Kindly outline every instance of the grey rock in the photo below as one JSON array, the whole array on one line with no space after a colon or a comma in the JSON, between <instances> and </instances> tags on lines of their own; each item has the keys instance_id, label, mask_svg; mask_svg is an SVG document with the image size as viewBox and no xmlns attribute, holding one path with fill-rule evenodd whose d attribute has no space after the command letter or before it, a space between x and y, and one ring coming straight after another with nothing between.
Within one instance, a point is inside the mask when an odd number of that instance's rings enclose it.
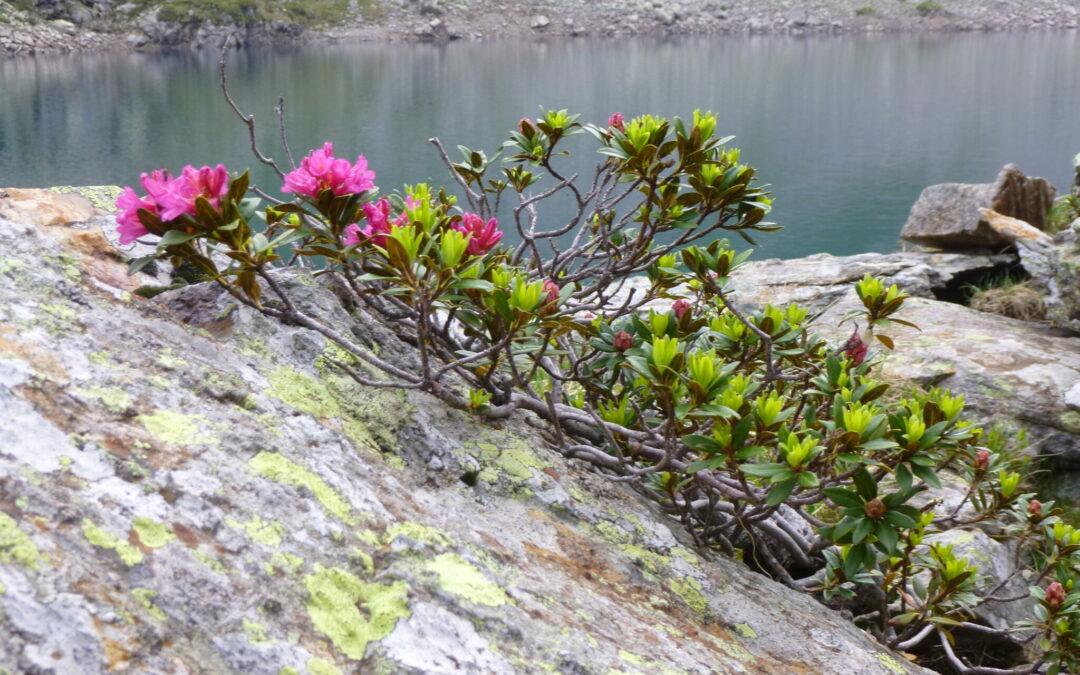
<instances>
[{"instance_id":1,"label":"grey rock","mask_svg":"<svg viewBox=\"0 0 1080 675\"><path fill-rule=\"evenodd\" d=\"M110 670L278 673L282 667L382 672L525 672L548 667L570 672L677 669L688 672L768 672L779 662L806 672L835 672L837 662L849 673L926 672L883 649L838 614L729 560L694 551L681 527L635 491L588 473L551 451L523 419L487 426L423 393L360 387L325 364L326 342L302 329L274 324L246 307L231 308L207 286L186 287L152 302L100 291L86 272L75 282L61 262L62 244L37 226L0 218L0 308L4 308L0 408L5 436L0 452L3 493L0 536L19 545L0 550L0 663L18 672L100 673ZM357 324L357 339L387 358L408 360L409 348L362 314L347 315L330 290L293 271L281 277L303 305L345 331ZM217 335L180 321L228 321ZM427 469L434 456L446 464L438 474ZM475 470L473 487L458 479L466 470Z\"/></svg>"},{"instance_id":2,"label":"grey rock","mask_svg":"<svg viewBox=\"0 0 1080 675\"><path fill-rule=\"evenodd\" d=\"M1001 237L988 226L978 209L985 208L1022 220L1042 230L1045 215L1052 204L1056 190L1045 179L1026 177L1015 165L1009 164L1002 169L994 183L986 184L945 183L925 188L913 206L901 233L902 238L915 244L944 249L985 249L998 250L1010 246L1011 242Z\"/></svg>"},{"instance_id":3,"label":"grey rock","mask_svg":"<svg viewBox=\"0 0 1080 675\"><path fill-rule=\"evenodd\" d=\"M535 30L544 30L551 24L550 20L546 15L541 14L533 16L530 20L530 27Z\"/></svg>"}]
</instances>

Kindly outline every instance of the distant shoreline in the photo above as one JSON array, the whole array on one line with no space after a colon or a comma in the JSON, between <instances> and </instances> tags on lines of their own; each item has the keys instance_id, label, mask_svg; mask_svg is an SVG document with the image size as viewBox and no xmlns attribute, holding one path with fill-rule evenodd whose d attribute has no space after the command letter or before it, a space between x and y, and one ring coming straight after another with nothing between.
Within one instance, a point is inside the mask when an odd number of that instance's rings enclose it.
<instances>
[{"instance_id":1,"label":"distant shoreline","mask_svg":"<svg viewBox=\"0 0 1080 675\"><path fill-rule=\"evenodd\" d=\"M278 20L256 21L243 25L224 23L159 21L155 11L122 21L106 15L88 18L79 15L81 26L63 17L48 19L17 11L0 0L0 55L17 57L81 52L149 51L167 49L216 49L229 37L237 46L319 44L350 42L435 42L560 37L590 38L648 36L768 35L810 36L821 35L879 35L909 33L1017 32L1075 30L1080 24L1080 0L1022 2L1018 0L921 0L833 0L815 9L793 8L787 0L730 0L724 4L705 0L657 0L641 3L635 12L619 7L636 4L619 0L590 0L583 9L581 0L551 0L547 8L513 7L513 3L495 5L499 0L470 0L467 11L443 11L438 0L410 2L411 11L381 12L378 18L366 19L362 16L330 26L307 27Z\"/></svg>"}]
</instances>

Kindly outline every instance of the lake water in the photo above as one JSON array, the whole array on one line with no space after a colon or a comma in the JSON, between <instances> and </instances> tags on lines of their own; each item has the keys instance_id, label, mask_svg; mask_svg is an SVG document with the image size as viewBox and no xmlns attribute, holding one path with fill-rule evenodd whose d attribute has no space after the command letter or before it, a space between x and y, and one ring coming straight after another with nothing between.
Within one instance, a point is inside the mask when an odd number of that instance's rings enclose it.
<instances>
[{"instance_id":1,"label":"lake water","mask_svg":"<svg viewBox=\"0 0 1080 675\"><path fill-rule=\"evenodd\" d=\"M540 105L583 112L583 120L603 122L612 111L687 116L696 108L720 111L719 132L737 135L735 143L776 196L771 218L786 229L759 237L758 258L896 250L900 227L923 186L940 182L989 182L1007 161L1068 190L1072 158L1080 149L1080 33L1048 33L810 38L728 37L658 40L593 40L390 45L363 44L233 52L228 59L231 89L243 109L256 113L262 144L281 159L273 108L279 94L286 97L291 143L297 157L329 139L343 156L365 153L384 191L423 180L450 183L427 139L437 135L451 148L458 143L494 151L521 116L534 116ZM175 53L78 56L0 61L0 186L33 187L63 184L135 184L139 171L223 162L232 170L254 165L243 127L225 106L217 86L216 54ZM264 168L255 177L264 188L278 187ZM593 149L584 141L580 151L591 162Z\"/></svg>"}]
</instances>

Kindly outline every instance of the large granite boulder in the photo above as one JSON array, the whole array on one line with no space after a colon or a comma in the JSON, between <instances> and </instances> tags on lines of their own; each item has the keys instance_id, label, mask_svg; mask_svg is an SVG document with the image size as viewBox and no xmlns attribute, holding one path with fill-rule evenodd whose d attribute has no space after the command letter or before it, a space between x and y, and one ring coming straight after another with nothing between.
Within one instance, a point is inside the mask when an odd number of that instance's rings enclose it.
<instances>
[{"instance_id":1,"label":"large granite boulder","mask_svg":"<svg viewBox=\"0 0 1080 675\"><path fill-rule=\"evenodd\" d=\"M60 227L94 236L93 224L41 223L0 215L0 539L0 669L18 673L183 672L220 673L534 673L688 672L888 674L926 672L876 644L841 616L731 560L704 555L648 499L550 451L532 427L515 418L489 426L422 393L361 387L327 368L325 340L305 330L280 326L201 285L174 291L164 301L146 300L110 284L123 275L120 262L69 248L73 240L48 231ZM326 289L304 274L281 276L311 312L357 326ZM406 348L384 332L372 348L394 352ZM180 322L174 306L208 329Z\"/></svg>"},{"instance_id":2,"label":"large granite boulder","mask_svg":"<svg viewBox=\"0 0 1080 675\"><path fill-rule=\"evenodd\" d=\"M1045 216L1053 203L1056 189L1043 178L1026 177L1014 164L1006 164L992 184L947 183L929 186L923 190L911 211L901 233L902 239L919 245L943 249L989 249L997 251L1009 247L1012 242L1001 237L989 226L980 212L982 207L1021 220L1041 230Z\"/></svg>"}]
</instances>

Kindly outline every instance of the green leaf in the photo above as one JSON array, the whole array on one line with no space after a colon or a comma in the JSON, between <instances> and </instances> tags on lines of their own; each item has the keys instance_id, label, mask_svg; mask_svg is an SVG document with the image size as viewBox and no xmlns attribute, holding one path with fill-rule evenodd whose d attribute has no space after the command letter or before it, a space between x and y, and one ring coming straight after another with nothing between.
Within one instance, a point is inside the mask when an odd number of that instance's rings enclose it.
<instances>
[{"instance_id":1,"label":"green leaf","mask_svg":"<svg viewBox=\"0 0 1080 675\"><path fill-rule=\"evenodd\" d=\"M139 272L151 262L155 260L157 256L152 255L133 259L129 262L128 273L129 275L133 275Z\"/></svg>"},{"instance_id":2,"label":"green leaf","mask_svg":"<svg viewBox=\"0 0 1080 675\"><path fill-rule=\"evenodd\" d=\"M941 482L937 475L936 471L931 467L917 464L913 464L912 469L914 474L932 487L939 488L942 486Z\"/></svg>"},{"instance_id":3,"label":"green leaf","mask_svg":"<svg viewBox=\"0 0 1080 675\"><path fill-rule=\"evenodd\" d=\"M874 532L878 539L884 548L886 553L891 555L895 553L898 541L898 536L896 531L886 522L878 522L875 527Z\"/></svg>"},{"instance_id":4,"label":"green leaf","mask_svg":"<svg viewBox=\"0 0 1080 675\"><path fill-rule=\"evenodd\" d=\"M854 474L853 478L858 494L866 501L872 500L877 494L877 485L865 467L859 467Z\"/></svg>"},{"instance_id":5,"label":"green leaf","mask_svg":"<svg viewBox=\"0 0 1080 675\"><path fill-rule=\"evenodd\" d=\"M911 489L913 478L912 474L905 464L900 464L895 471L895 478L902 492L906 492Z\"/></svg>"},{"instance_id":6,"label":"green leaf","mask_svg":"<svg viewBox=\"0 0 1080 675\"><path fill-rule=\"evenodd\" d=\"M694 462L688 465L685 470L686 473L694 473L705 470L709 470L723 466L726 462L726 458L722 456L713 456L706 460L702 461Z\"/></svg>"},{"instance_id":7,"label":"green leaf","mask_svg":"<svg viewBox=\"0 0 1080 675\"><path fill-rule=\"evenodd\" d=\"M798 473L796 477L799 485L806 488L812 488L818 486L820 482L817 476L812 472L808 470L805 470Z\"/></svg>"},{"instance_id":8,"label":"green leaf","mask_svg":"<svg viewBox=\"0 0 1080 675\"><path fill-rule=\"evenodd\" d=\"M859 445L866 451L875 451L898 447L897 443L888 439L881 438L879 439L871 440Z\"/></svg>"},{"instance_id":9,"label":"green leaf","mask_svg":"<svg viewBox=\"0 0 1080 675\"><path fill-rule=\"evenodd\" d=\"M479 290L487 292L492 292L495 287L491 282L480 279L457 279L451 284L451 288L469 290Z\"/></svg>"},{"instance_id":10,"label":"green leaf","mask_svg":"<svg viewBox=\"0 0 1080 675\"><path fill-rule=\"evenodd\" d=\"M766 505L771 506L775 506L784 502L791 494L795 486L796 480L790 479L777 483L769 492L766 499Z\"/></svg>"},{"instance_id":11,"label":"green leaf","mask_svg":"<svg viewBox=\"0 0 1080 675\"><path fill-rule=\"evenodd\" d=\"M862 508L865 502L854 492L843 488L833 487L831 488L825 488L822 492L837 505L843 507Z\"/></svg>"},{"instance_id":12,"label":"green leaf","mask_svg":"<svg viewBox=\"0 0 1080 675\"><path fill-rule=\"evenodd\" d=\"M918 527L918 522L900 508L887 511L884 517L884 521L896 527L911 529Z\"/></svg>"},{"instance_id":13,"label":"green leaf","mask_svg":"<svg viewBox=\"0 0 1080 675\"><path fill-rule=\"evenodd\" d=\"M157 245L159 249L171 246L185 243L200 236L201 232L189 233L178 230L170 230L163 235Z\"/></svg>"},{"instance_id":14,"label":"green leaf","mask_svg":"<svg viewBox=\"0 0 1080 675\"><path fill-rule=\"evenodd\" d=\"M710 454L722 452L725 448L717 441L710 437L695 434L686 436L682 440L688 446L697 451Z\"/></svg>"},{"instance_id":15,"label":"green leaf","mask_svg":"<svg viewBox=\"0 0 1080 675\"><path fill-rule=\"evenodd\" d=\"M853 544L859 544L873 530L874 522L868 518L863 518L858 520L852 535L852 540Z\"/></svg>"}]
</instances>

